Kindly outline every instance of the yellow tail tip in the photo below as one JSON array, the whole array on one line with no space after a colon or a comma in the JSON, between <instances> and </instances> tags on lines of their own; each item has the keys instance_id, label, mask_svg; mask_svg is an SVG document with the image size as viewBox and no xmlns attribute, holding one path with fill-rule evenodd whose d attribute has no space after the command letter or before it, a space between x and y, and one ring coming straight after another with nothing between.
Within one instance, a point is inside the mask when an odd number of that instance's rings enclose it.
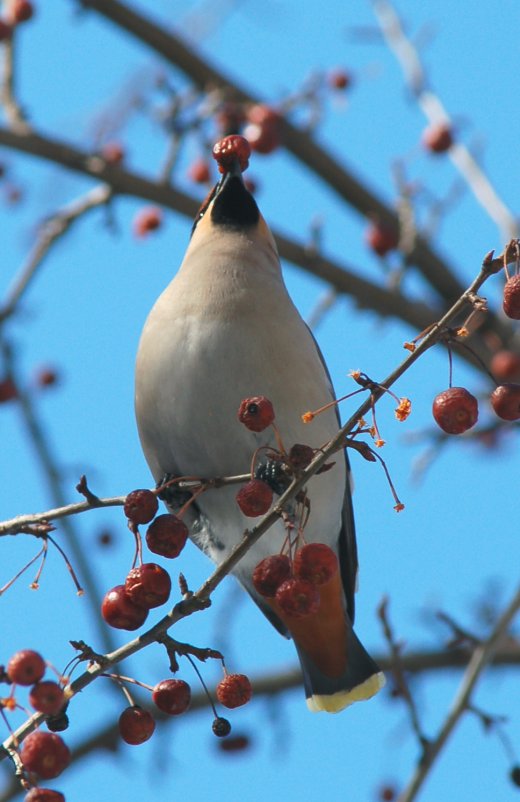
<instances>
[{"instance_id":1,"label":"yellow tail tip","mask_svg":"<svg viewBox=\"0 0 520 802\"><path fill-rule=\"evenodd\" d=\"M312 712L322 712L337 713L354 703L359 701L366 700L374 696L386 683L385 677L382 672L378 672L370 677L359 685L347 691L341 691L328 695L314 695L306 700L308 708Z\"/></svg>"}]
</instances>

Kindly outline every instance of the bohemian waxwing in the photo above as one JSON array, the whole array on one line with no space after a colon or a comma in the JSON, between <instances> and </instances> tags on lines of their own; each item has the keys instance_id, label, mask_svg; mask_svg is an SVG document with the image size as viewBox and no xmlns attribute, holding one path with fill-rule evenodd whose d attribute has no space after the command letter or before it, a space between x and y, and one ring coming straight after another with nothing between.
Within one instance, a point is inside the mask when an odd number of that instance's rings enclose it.
<instances>
[{"instance_id":1,"label":"bohemian waxwing","mask_svg":"<svg viewBox=\"0 0 520 802\"><path fill-rule=\"evenodd\" d=\"M284 284L275 242L236 165L218 183L196 218L189 247L176 276L159 298L145 323L138 351L136 371L136 416L143 451L156 482L176 476L212 478L244 474L250 470L252 455L261 446L277 447L272 426L257 434L239 423L236 413L243 399L265 395L273 404L278 430L287 449L297 442L317 448L325 444L338 431L338 419L334 408L322 413L309 425L302 423L301 413L324 406L334 397L328 373L314 339L291 300ZM234 574L280 633L293 637L301 663L309 710L336 712L356 701L372 697L384 684L384 677L353 631L357 553L346 455L340 453L331 469L311 479L307 488L311 511L304 531L305 541L327 543L339 557L341 573L322 587L319 612L299 619L284 614L271 599L258 595L251 580L254 567L265 557L280 553L288 533L281 520L259 539L235 568ZM232 485L204 491L189 508L185 517L193 541L218 564L227 556L253 521L242 513L236 501L237 487ZM175 499L169 499L170 510L175 511Z\"/></svg>"}]
</instances>

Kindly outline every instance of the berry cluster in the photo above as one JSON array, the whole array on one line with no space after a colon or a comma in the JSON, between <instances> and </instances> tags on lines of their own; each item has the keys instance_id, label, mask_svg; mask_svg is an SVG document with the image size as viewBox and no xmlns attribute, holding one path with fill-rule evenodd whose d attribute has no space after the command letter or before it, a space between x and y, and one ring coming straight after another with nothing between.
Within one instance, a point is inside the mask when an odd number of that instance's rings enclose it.
<instances>
[{"instance_id":1,"label":"berry cluster","mask_svg":"<svg viewBox=\"0 0 520 802\"><path fill-rule=\"evenodd\" d=\"M283 613L294 618L300 618L316 613L320 605L320 587L326 584L337 574L339 566L338 559L335 553L326 543L308 543L299 548L292 559L286 554L273 555L263 559L254 569L252 577L254 587L260 595L272 599Z\"/></svg>"},{"instance_id":2,"label":"berry cluster","mask_svg":"<svg viewBox=\"0 0 520 802\"><path fill-rule=\"evenodd\" d=\"M126 577L124 584L118 584L105 594L101 608L103 618L111 627L133 631L139 628L145 621L150 610L167 602L171 591L171 580L167 571L155 562L147 562L132 568ZM124 511L140 545L140 537L137 527L142 524L150 523L146 533L146 542L149 549L154 553L170 559L176 558L185 546L188 536L188 529L181 519L172 514L163 514L154 518L158 509L157 495L148 489L138 489L128 494L124 506Z\"/></svg>"}]
</instances>

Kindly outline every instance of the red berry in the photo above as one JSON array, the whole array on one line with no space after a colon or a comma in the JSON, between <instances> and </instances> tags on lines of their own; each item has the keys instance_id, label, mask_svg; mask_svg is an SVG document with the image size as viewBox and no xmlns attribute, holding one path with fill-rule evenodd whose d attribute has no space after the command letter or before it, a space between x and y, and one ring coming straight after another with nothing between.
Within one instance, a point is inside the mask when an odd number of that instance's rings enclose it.
<instances>
[{"instance_id":1,"label":"red berry","mask_svg":"<svg viewBox=\"0 0 520 802\"><path fill-rule=\"evenodd\" d=\"M153 716L147 711L137 705L126 708L121 714L118 723L120 735L126 743L133 745L138 745L150 739L155 729L155 722Z\"/></svg>"},{"instance_id":2,"label":"red berry","mask_svg":"<svg viewBox=\"0 0 520 802\"><path fill-rule=\"evenodd\" d=\"M397 797L397 791L395 787L390 785L385 785L380 788L379 793L379 799L383 802L393 802Z\"/></svg>"},{"instance_id":3,"label":"red berry","mask_svg":"<svg viewBox=\"0 0 520 802\"><path fill-rule=\"evenodd\" d=\"M247 169L249 162L249 157L251 152L251 148L249 143L245 137L238 135L231 135L223 138L214 145L212 153L213 158L217 161L219 172L224 174L230 170L235 162L238 161L240 169L243 173Z\"/></svg>"},{"instance_id":4,"label":"red berry","mask_svg":"<svg viewBox=\"0 0 520 802\"><path fill-rule=\"evenodd\" d=\"M352 81L352 76L348 72L343 69L337 69L329 73L327 80L330 86L334 89L343 90L347 88L351 85Z\"/></svg>"},{"instance_id":5,"label":"red berry","mask_svg":"<svg viewBox=\"0 0 520 802\"><path fill-rule=\"evenodd\" d=\"M18 398L18 391L16 386L14 382L11 378L6 378L0 381L0 403L4 403L12 400Z\"/></svg>"},{"instance_id":6,"label":"red berry","mask_svg":"<svg viewBox=\"0 0 520 802\"><path fill-rule=\"evenodd\" d=\"M425 149L435 154L444 153L452 146L454 140L452 127L447 123L436 123L429 126L423 131L422 138L422 143Z\"/></svg>"},{"instance_id":7,"label":"red berry","mask_svg":"<svg viewBox=\"0 0 520 802\"><path fill-rule=\"evenodd\" d=\"M36 377L36 383L41 387L47 387L55 385L58 381L58 374L56 370L50 367L43 367L38 370Z\"/></svg>"},{"instance_id":8,"label":"red berry","mask_svg":"<svg viewBox=\"0 0 520 802\"><path fill-rule=\"evenodd\" d=\"M463 387L451 387L437 395L433 402L432 410L434 419L442 430L450 434L461 434L474 426L478 419L478 403L476 398Z\"/></svg>"},{"instance_id":9,"label":"red berry","mask_svg":"<svg viewBox=\"0 0 520 802\"><path fill-rule=\"evenodd\" d=\"M138 629L144 622L148 615L148 610L144 607L138 605L133 602L126 593L124 585L118 585L107 592L102 602L101 611L103 619L112 627L130 631Z\"/></svg>"},{"instance_id":10,"label":"red berry","mask_svg":"<svg viewBox=\"0 0 520 802\"><path fill-rule=\"evenodd\" d=\"M162 711L170 715L179 715L185 712L189 708L191 700L191 688L185 681L176 679L169 679L159 682L155 687L152 694L152 698L157 707Z\"/></svg>"},{"instance_id":11,"label":"red berry","mask_svg":"<svg viewBox=\"0 0 520 802\"><path fill-rule=\"evenodd\" d=\"M321 585L326 583L337 573L339 566L338 559L334 551L327 545L323 543L308 543L298 550L295 555L293 569L296 577L310 581L313 585Z\"/></svg>"},{"instance_id":12,"label":"red berry","mask_svg":"<svg viewBox=\"0 0 520 802\"><path fill-rule=\"evenodd\" d=\"M23 686L29 686L41 680L44 675L46 668L45 662L39 653L31 650L22 650L15 653L10 659L6 668L10 681Z\"/></svg>"},{"instance_id":13,"label":"red berry","mask_svg":"<svg viewBox=\"0 0 520 802\"><path fill-rule=\"evenodd\" d=\"M275 417L274 409L272 403L264 396L257 396L244 399L241 403L238 412L238 420L242 423L250 430L256 432L261 432L269 426L274 421Z\"/></svg>"},{"instance_id":14,"label":"red berry","mask_svg":"<svg viewBox=\"0 0 520 802\"><path fill-rule=\"evenodd\" d=\"M246 735L237 735L219 742L218 746L220 750L227 753L247 750L251 743L250 738Z\"/></svg>"},{"instance_id":15,"label":"red berry","mask_svg":"<svg viewBox=\"0 0 520 802\"><path fill-rule=\"evenodd\" d=\"M157 229L161 226L163 219L163 215L161 209L157 207L145 207L136 214L133 223L133 228L135 236L140 237L145 237L151 232Z\"/></svg>"},{"instance_id":16,"label":"red berry","mask_svg":"<svg viewBox=\"0 0 520 802\"><path fill-rule=\"evenodd\" d=\"M9 12L10 20L13 25L27 21L32 18L34 11L33 3L28 0L12 0Z\"/></svg>"},{"instance_id":17,"label":"red berry","mask_svg":"<svg viewBox=\"0 0 520 802\"><path fill-rule=\"evenodd\" d=\"M273 109L268 106L262 105L255 105L249 109L247 116L249 123L245 128L243 133L250 145L252 150L262 154L268 154L272 152L279 146L281 139L281 116Z\"/></svg>"},{"instance_id":18,"label":"red berry","mask_svg":"<svg viewBox=\"0 0 520 802\"><path fill-rule=\"evenodd\" d=\"M188 176L194 183L205 184L209 182L211 177L210 167L206 159L199 158L192 163L188 169Z\"/></svg>"},{"instance_id":19,"label":"red berry","mask_svg":"<svg viewBox=\"0 0 520 802\"><path fill-rule=\"evenodd\" d=\"M240 674L227 674L216 687L216 695L219 702L224 706L231 709L244 705L249 702L252 696L252 689L250 681L246 675Z\"/></svg>"},{"instance_id":20,"label":"red berry","mask_svg":"<svg viewBox=\"0 0 520 802\"><path fill-rule=\"evenodd\" d=\"M398 245L399 239L397 231L382 223L378 222L374 222L370 224L365 233L365 240L368 246L378 255L382 257L391 251L396 249Z\"/></svg>"},{"instance_id":21,"label":"red berry","mask_svg":"<svg viewBox=\"0 0 520 802\"><path fill-rule=\"evenodd\" d=\"M495 378L500 381L516 381L520 380L520 354L507 350L500 350L493 355L490 366L491 371Z\"/></svg>"},{"instance_id":22,"label":"red berry","mask_svg":"<svg viewBox=\"0 0 520 802\"><path fill-rule=\"evenodd\" d=\"M4 41L10 39L12 35L12 26L0 19L0 41Z\"/></svg>"},{"instance_id":23,"label":"red berry","mask_svg":"<svg viewBox=\"0 0 520 802\"><path fill-rule=\"evenodd\" d=\"M125 156L125 150L122 144L116 141L112 142L108 142L103 145L100 152L102 157L108 164L115 165L120 164L123 160Z\"/></svg>"},{"instance_id":24,"label":"red berry","mask_svg":"<svg viewBox=\"0 0 520 802\"><path fill-rule=\"evenodd\" d=\"M146 533L146 542L150 551L161 556L172 559L177 557L183 549L186 543L188 536L188 529L184 522L176 516L172 514L164 514L156 517L149 527Z\"/></svg>"},{"instance_id":25,"label":"red berry","mask_svg":"<svg viewBox=\"0 0 520 802\"><path fill-rule=\"evenodd\" d=\"M298 578L290 578L281 584L276 593L275 599L282 611L288 615L295 618L301 618L316 613L320 604L320 594L318 588L313 584L307 580Z\"/></svg>"},{"instance_id":26,"label":"red berry","mask_svg":"<svg viewBox=\"0 0 520 802\"><path fill-rule=\"evenodd\" d=\"M57 777L70 763L70 751L60 736L54 733L37 730L28 735L23 743L20 756L26 770L34 773L44 779L51 779Z\"/></svg>"},{"instance_id":27,"label":"red berry","mask_svg":"<svg viewBox=\"0 0 520 802\"><path fill-rule=\"evenodd\" d=\"M297 470L303 470L308 466L314 457L315 453L315 450L309 446L304 444L294 444L289 451L289 460L293 468Z\"/></svg>"},{"instance_id":28,"label":"red berry","mask_svg":"<svg viewBox=\"0 0 520 802\"><path fill-rule=\"evenodd\" d=\"M124 505L124 512L127 518L134 524L145 524L150 522L154 517L158 509L158 502L157 497L152 491L145 489L138 489L130 492L127 496Z\"/></svg>"},{"instance_id":29,"label":"red berry","mask_svg":"<svg viewBox=\"0 0 520 802\"><path fill-rule=\"evenodd\" d=\"M65 802L65 798L63 794L58 791L46 788L33 787L24 798L24 802Z\"/></svg>"},{"instance_id":30,"label":"red berry","mask_svg":"<svg viewBox=\"0 0 520 802\"><path fill-rule=\"evenodd\" d=\"M273 492L270 486L264 481L257 479L253 479L243 486L236 495L236 500L243 514L249 517L256 517L265 514L271 506L273 498Z\"/></svg>"},{"instance_id":31,"label":"red berry","mask_svg":"<svg viewBox=\"0 0 520 802\"><path fill-rule=\"evenodd\" d=\"M520 273L509 278L504 286L503 299L503 310L510 319L520 320Z\"/></svg>"},{"instance_id":32,"label":"red berry","mask_svg":"<svg viewBox=\"0 0 520 802\"><path fill-rule=\"evenodd\" d=\"M513 421L520 419L520 384L508 383L497 386L491 396L491 404L495 413L504 420Z\"/></svg>"},{"instance_id":33,"label":"red berry","mask_svg":"<svg viewBox=\"0 0 520 802\"><path fill-rule=\"evenodd\" d=\"M65 697L62 687L54 681L42 681L36 683L32 688L29 695L29 701L33 708L39 712L53 716L59 713L65 703Z\"/></svg>"},{"instance_id":34,"label":"red berry","mask_svg":"<svg viewBox=\"0 0 520 802\"><path fill-rule=\"evenodd\" d=\"M217 717L213 720L212 727L213 732L218 738L223 738L227 736L231 731L231 726L230 722L226 719L222 717Z\"/></svg>"},{"instance_id":35,"label":"red berry","mask_svg":"<svg viewBox=\"0 0 520 802\"><path fill-rule=\"evenodd\" d=\"M163 604L168 600L171 590L171 580L167 571L160 566L154 563L145 563L132 569L127 576L125 582L125 591L127 595L136 605L144 607L148 609L157 607Z\"/></svg>"},{"instance_id":36,"label":"red berry","mask_svg":"<svg viewBox=\"0 0 520 802\"><path fill-rule=\"evenodd\" d=\"M278 588L291 574L291 564L287 555L278 554L266 557L256 566L253 572L252 577L253 584L258 593L265 597L274 597Z\"/></svg>"}]
</instances>

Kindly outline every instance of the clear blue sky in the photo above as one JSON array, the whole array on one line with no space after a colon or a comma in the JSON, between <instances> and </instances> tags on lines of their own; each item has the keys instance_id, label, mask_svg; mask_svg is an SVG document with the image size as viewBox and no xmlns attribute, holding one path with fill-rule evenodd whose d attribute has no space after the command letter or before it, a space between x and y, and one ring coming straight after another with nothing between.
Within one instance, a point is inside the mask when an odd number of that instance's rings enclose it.
<instances>
[{"instance_id":1,"label":"clear blue sky","mask_svg":"<svg viewBox=\"0 0 520 802\"><path fill-rule=\"evenodd\" d=\"M373 652L385 647L374 609L386 593L395 629L409 648L438 646L445 631L432 623L433 612L442 607L470 629L476 628L475 604L489 586L490 602L505 603L518 581L518 440L512 433L497 450L455 442L442 452L420 484L412 480L413 464L428 443L410 444L405 436L429 428L431 399L448 384L448 360L442 351L429 353L399 384L398 394L412 397L413 416L398 427L390 404L380 406L379 423L388 442L384 455L407 510L397 516L381 470L355 458L356 508L361 568L357 629ZM133 364L140 331L149 309L178 266L188 240L190 222L167 212L163 229L145 241L135 242L130 223L142 202L119 198L112 207L116 231L107 226L104 212L93 212L56 246L27 294L19 317L8 326L28 382L38 365L55 364L62 377L60 386L41 395L37 408L64 472L67 499L76 500L74 485L83 472L98 495L118 495L151 482L138 442L133 415ZM236 731L248 731L254 747L238 756L218 755L209 713L185 717L147 745L87 759L53 783L73 802L150 799L231 800L374 800L381 781L407 782L418 753L403 710L384 693L337 716L311 716L299 690L269 702L257 701L230 716ZM395 59L382 44L356 42L353 30L375 25L370 3L301 3L297 2L183 3L155 0L153 14L181 32L188 24L199 49L213 62L272 103L295 91L313 71L345 66L356 76L346 102L328 97L318 138L391 203L395 193L390 165L397 158L407 158L408 177L442 197L456 178L448 160L425 157L417 145L425 121L404 88ZM520 182L515 107L520 60L517 41L520 9L514 0L451 3L443 0L434 4L398 3L411 31L430 35L420 46L431 82L457 123L462 140L482 146L484 166L505 203L514 211ZM150 84L163 64L94 14L79 14L70 0L40 1L37 17L21 31L19 92L35 126L88 148L95 120L107 119L133 86ZM385 278L362 242L363 223L293 159L281 153L253 159L250 170L260 185L257 199L268 222L304 241L314 219L322 220L324 250L375 280ZM17 648L35 647L60 667L70 658L69 638L97 644L87 599L76 599L63 563L52 552L38 594L29 591L24 577L3 598L1 663ZM225 644L231 668L251 675L295 665L294 648L275 633L230 581L217 592L213 610L183 623L174 634L199 645ZM515 800L519 793L506 778L510 765L496 736L485 736L477 720L467 716L432 774L421 796L421 802ZM408 328L357 313L349 299L338 301L316 332L340 395L350 389L349 371L355 367L381 379L403 358L402 342L414 335ZM0 289L3 293L34 241L35 222L77 197L93 184L34 160L0 153L25 195L19 206L0 204L3 243ZM0 408L1 518L48 508L50 501L14 404ZM469 282L486 252L503 244L495 227L467 190L440 226L438 248ZM122 581L133 553L121 511L95 511L76 523L102 589ZM73 704L68 739L72 745L117 716L124 700L93 686ZM518 745L520 733L515 671L489 674L481 684L474 702L487 713L512 716L507 732ZM165 146L143 114L132 114L125 134L130 166L149 175L157 174ZM449 673L416 684L426 734L434 735L454 696L461 674ZM285 265L287 285L304 316L309 314L327 287ZM168 674L166 658L158 647L147 650L127 669L151 685ZM0 583L34 553L35 543L5 538ZM189 545L181 566L194 588L208 575L211 565ZM477 393L489 390L482 377L457 362L454 381ZM189 189L184 170L200 150L194 140L182 149L175 181ZM117 541L111 551L98 548L97 535L104 526L114 529ZM485 289L492 304L498 302L500 279ZM202 13L209 26L202 36L194 34ZM217 670L208 665L203 674L212 683ZM181 676L198 685L188 665ZM151 3L134 3L146 12Z\"/></svg>"}]
</instances>

